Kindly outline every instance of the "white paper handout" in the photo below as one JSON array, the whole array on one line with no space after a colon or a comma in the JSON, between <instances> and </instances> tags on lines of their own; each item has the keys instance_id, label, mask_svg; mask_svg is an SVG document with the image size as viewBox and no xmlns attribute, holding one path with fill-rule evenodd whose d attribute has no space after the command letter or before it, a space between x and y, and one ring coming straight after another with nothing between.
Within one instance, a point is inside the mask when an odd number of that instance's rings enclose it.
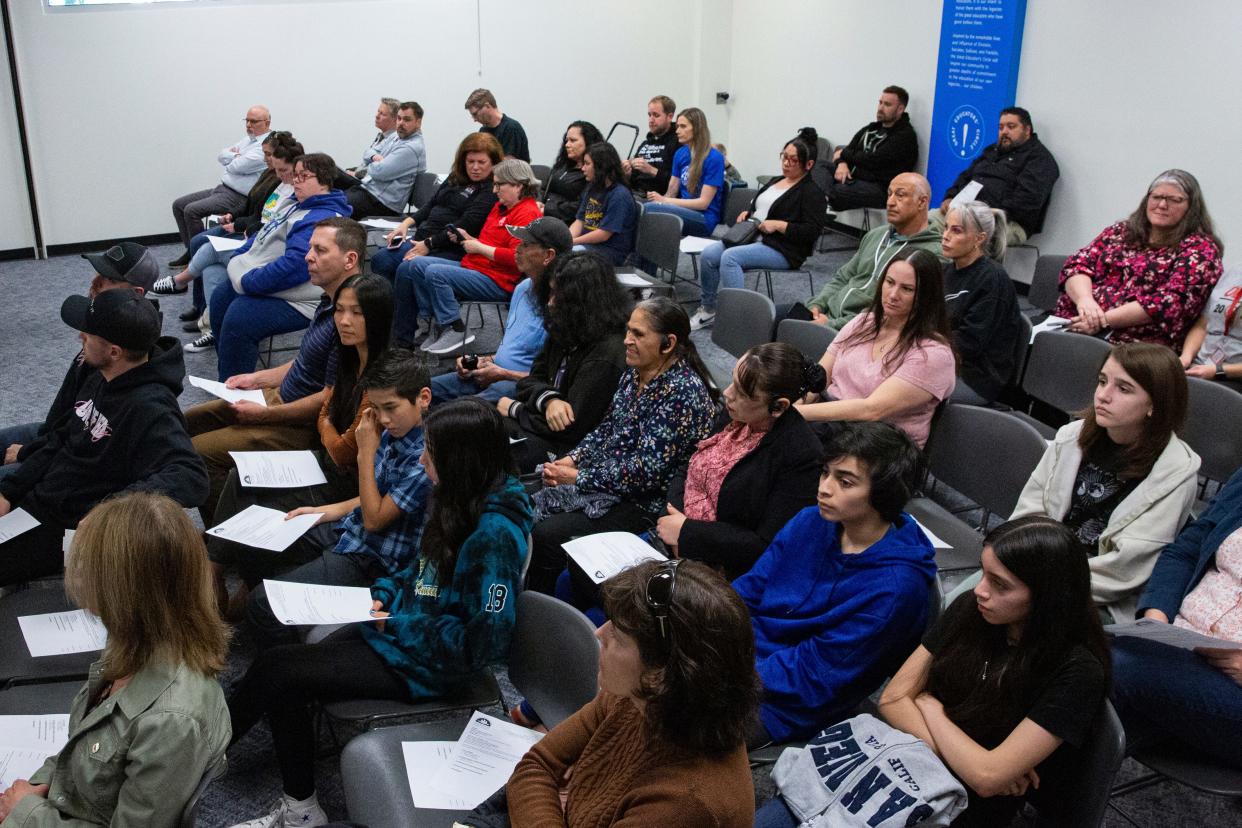
<instances>
[{"instance_id":1,"label":"white paper handout","mask_svg":"<svg viewBox=\"0 0 1242 828\"><path fill-rule=\"evenodd\" d=\"M297 625L339 624L360 621L376 620L371 614L373 600L369 589L365 587L353 587L287 582L264 579L264 587L273 614L284 625Z\"/></svg>"},{"instance_id":2,"label":"white paper handout","mask_svg":"<svg viewBox=\"0 0 1242 828\"><path fill-rule=\"evenodd\" d=\"M235 463L242 486L250 488L293 488L325 484L326 478L313 452L306 450L296 451L256 451L252 452L234 451L229 452Z\"/></svg>"},{"instance_id":3,"label":"white paper handout","mask_svg":"<svg viewBox=\"0 0 1242 828\"><path fill-rule=\"evenodd\" d=\"M23 509L19 507L13 509L8 513L0 518L0 544L9 540L40 525L39 521Z\"/></svg>"},{"instance_id":4,"label":"white paper handout","mask_svg":"<svg viewBox=\"0 0 1242 828\"><path fill-rule=\"evenodd\" d=\"M976 198L981 191L983 186L981 182L972 180L953 198L948 209L955 209L965 202L976 200Z\"/></svg>"},{"instance_id":5,"label":"white paper handout","mask_svg":"<svg viewBox=\"0 0 1242 828\"><path fill-rule=\"evenodd\" d=\"M377 218L366 218L358 222L365 227L376 229L394 229L401 225L399 221Z\"/></svg>"},{"instance_id":6,"label":"white paper handout","mask_svg":"<svg viewBox=\"0 0 1242 828\"><path fill-rule=\"evenodd\" d=\"M236 250L244 245L246 239L236 239L220 236L208 236L208 241L216 252L226 252Z\"/></svg>"},{"instance_id":7,"label":"white paper handout","mask_svg":"<svg viewBox=\"0 0 1242 828\"><path fill-rule=\"evenodd\" d=\"M915 522L928 538L934 548L941 549L951 549L952 545L940 538L936 535L925 525L915 519Z\"/></svg>"},{"instance_id":8,"label":"white paper handout","mask_svg":"<svg viewBox=\"0 0 1242 828\"><path fill-rule=\"evenodd\" d=\"M604 532L580 537L562 544L563 549L587 574L594 583L598 584L618 573L646 560L665 560L664 556L633 534L625 532Z\"/></svg>"},{"instance_id":9,"label":"white paper handout","mask_svg":"<svg viewBox=\"0 0 1242 828\"><path fill-rule=\"evenodd\" d=\"M681 239L679 248L681 253L692 254L697 254L702 253L705 248L719 240L712 238L691 236L687 236Z\"/></svg>"},{"instance_id":10,"label":"white paper handout","mask_svg":"<svg viewBox=\"0 0 1242 828\"><path fill-rule=\"evenodd\" d=\"M27 779L40 768L47 758L59 752L68 740L69 713L59 714L25 715L0 715L0 786L6 788L18 779Z\"/></svg>"},{"instance_id":11,"label":"white paper handout","mask_svg":"<svg viewBox=\"0 0 1242 828\"><path fill-rule=\"evenodd\" d=\"M1060 317L1050 315L1037 325L1033 326L1030 344L1034 343L1035 336L1042 332L1049 331L1058 331L1063 329L1070 324L1071 320Z\"/></svg>"},{"instance_id":12,"label":"white paper handout","mask_svg":"<svg viewBox=\"0 0 1242 828\"><path fill-rule=\"evenodd\" d=\"M1190 629L1169 623L1164 623L1150 619L1140 619L1136 621L1118 624L1106 625L1103 630L1113 635L1142 638L1182 649L1192 650L1196 648L1242 649L1242 643L1235 642L1203 635Z\"/></svg>"},{"instance_id":13,"label":"white paper handout","mask_svg":"<svg viewBox=\"0 0 1242 828\"><path fill-rule=\"evenodd\" d=\"M18 617L18 622L32 657L39 657L101 650L106 643L107 630L99 619L83 610L69 611Z\"/></svg>"},{"instance_id":14,"label":"white paper handout","mask_svg":"<svg viewBox=\"0 0 1242 828\"><path fill-rule=\"evenodd\" d=\"M419 808L469 811L477 804L449 795L429 784L437 770L449 763L456 741L426 741L422 742L402 742L402 751L413 804Z\"/></svg>"},{"instance_id":15,"label":"white paper handout","mask_svg":"<svg viewBox=\"0 0 1242 828\"><path fill-rule=\"evenodd\" d=\"M32 748L9 747L0 745L0 785L6 789L18 779L26 779L41 767L50 755L55 754L58 750L48 751Z\"/></svg>"},{"instance_id":16,"label":"white paper handout","mask_svg":"<svg viewBox=\"0 0 1242 828\"><path fill-rule=\"evenodd\" d=\"M283 551L304 534L318 521L320 513L305 514L286 520L284 512L255 504L214 527L207 530L210 535L245 545L277 552Z\"/></svg>"},{"instance_id":17,"label":"white paper handout","mask_svg":"<svg viewBox=\"0 0 1242 828\"><path fill-rule=\"evenodd\" d=\"M253 390L231 389L222 383L190 375L187 378L190 384L230 403L245 401L266 407L267 403L261 390Z\"/></svg>"},{"instance_id":18,"label":"white paper handout","mask_svg":"<svg viewBox=\"0 0 1242 828\"><path fill-rule=\"evenodd\" d=\"M533 744L543 738L541 733L482 713L476 710L465 730L455 745L448 762L440 766L426 785L438 797L467 803L466 808L474 808L502 787L510 777L517 763Z\"/></svg>"},{"instance_id":19,"label":"white paper handout","mask_svg":"<svg viewBox=\"0 0 1242 828\"><path fill-rule=\"evenodd\" d=\"M616 277L621 286L629 288L642 288L651 287L653 283L649 280L635 273L617 272Z\"/></svg>"}]
</instances>

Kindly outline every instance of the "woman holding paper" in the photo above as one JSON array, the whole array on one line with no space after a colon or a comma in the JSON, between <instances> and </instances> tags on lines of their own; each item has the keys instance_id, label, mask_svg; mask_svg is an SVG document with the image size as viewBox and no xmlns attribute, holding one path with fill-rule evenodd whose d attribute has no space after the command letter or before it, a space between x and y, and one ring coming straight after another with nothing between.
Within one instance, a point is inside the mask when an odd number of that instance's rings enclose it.
<instances>
[{"instance_id":1,"label":"woman holding paper","mask_svg":"<svg viewBox=\"0 0 1242 828\"><path fill-rule=\"evenodd\" d=\"M213 515L217 525L254 504L287 512L304 506L327 506L358 497L356 429L370 405L360 382L369 365L388 348L393 308L391 288L386 280L376 275L356 275L344 280L334 299L334 319L339 338L335 383L329 388L317 422L323 450L317 454L326 483L300 488L243 488L236 470L231 471ZM337 542L333 522L327 520L312 528L282 552L273 553L214 537L208 538L208 551L218 573L222 607L229 606L224 594L223 576L227 568L236 567L246 585L235 599L244 603L249 588L274 573L306 562Z\"/></svg>"},{"instance_id":2,"label":"woman holding paper","mask_svg":"<svg viewBox=\"0 0 1242 828\"><path fill-rule=\"evenodd\" d=\"M223 695L216 676L226 663L229 633L215 609L209 564L199 534L181 507L163 495L128 492L98 504L77 527L66 571L66 589L77 605L98 616L109 632L102 658L91 667L89 680L73 701L67 744L27 780L19 779L0 796L0 819L12 826L120 825L168 828L179 825L183 808L207 772L221 765L230 732Z\"/></svg>"},{"instance_id":3,"label":"woman holding paper","mask_svg":"<svg viewBox=\"0 0 1242 828\"><path fill-rule=\"evenodd\" d=\"M260 654L229 700L235 742L265 716L269 719L284 791L270 813L236 828L278 825L319 826L328 822L314 795L314 732L309 706L321 700L361 698L407 701L445 694L506 657L515 618L514 603L532 521L529 497L511 472L506 430L493 405L473 397L450 402L428 413L422 463L435 486L417 560L393 577L379 580L371 589L378 624L357 624L319 643L278 646Z\"/></svg>"},{"instance_id":4,"label":"woman holding paper","mask_svg":"<svg viewBox=\"0 0 1242 828\"><path fill-rule=\"evenodd\" d=\"M1132 637L1113 638L1114 680L1112 698L1126 730L1128 751L1165 739L1172 739L1235 767L1242 767L1242 649L1202 648L1191 651ZM1237 472L1223 487L1208 510L1162 551L1138 605L1139 616L1242 645L1242 487L1242 471Z\"/></svg>"}]
</instances>

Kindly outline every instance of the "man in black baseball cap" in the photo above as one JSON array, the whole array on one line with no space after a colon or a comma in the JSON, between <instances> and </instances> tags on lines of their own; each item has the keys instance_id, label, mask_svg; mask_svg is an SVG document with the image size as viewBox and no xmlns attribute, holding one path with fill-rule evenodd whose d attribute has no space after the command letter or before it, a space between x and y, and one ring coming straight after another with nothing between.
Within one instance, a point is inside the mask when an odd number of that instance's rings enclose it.
<instances>
[{"instance_id":1,"label":"man in black baseball cap","mask_svg":"<svg viewBox=\"0 0 1242 828\"><path fill-rule=\"evenodd\" d=\"M564 255L572 249L573 243L571 234L567 225L559 219L545 216L535 220L524 227L508 227L509 234L520 240L553 250L559 255Z\"/></svg>"},{"instance_id":2,"label":"man in black baseball cap","mask_svg":"<svg viewBox=\"0 0 1242 828\"><path fill-rule=\"evenodd\" d=\"M177 401L185 374L182 349L174 337L159 337L159 316L151 303L129 290L106 290L93 297L71 296L61 306L61 320L81 333L81 369L70 374L38 436L22 450L22 461L12 473L0 478L0 517L19 506L40 522L39 526L0 544L0 587L56 573L62 569L62 531L73 528L102 498L126 490L160 491L187 507L196 507L206 498L208 487L206 468L192 446Z\"/></svg>"}]
</instances>

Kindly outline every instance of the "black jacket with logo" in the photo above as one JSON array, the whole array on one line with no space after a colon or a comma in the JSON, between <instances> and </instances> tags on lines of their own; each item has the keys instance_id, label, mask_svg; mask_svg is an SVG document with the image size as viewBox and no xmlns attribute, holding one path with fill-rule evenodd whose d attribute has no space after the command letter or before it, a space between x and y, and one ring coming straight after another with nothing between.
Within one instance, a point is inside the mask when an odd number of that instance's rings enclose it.
<instances>
[{"instance_id":1,"label":"black jacket with logo","mask_svg":"<svg viewBox=\"0 0 1242 828\"><path fill-rule=\"evenodd\" d=\"M860 129L842 151L838 162L843 161L849 165L852 174L856 179L874 182L886 186L900 173L914 171L918 160L918 148L917 137L907 113L903 113L891 127L885 127L877 120ZM874 140L868 149L864 144L869 131L878 131L878 140ZM821 159L831 167L831 159Z\"/></svg>"}]
</instances>

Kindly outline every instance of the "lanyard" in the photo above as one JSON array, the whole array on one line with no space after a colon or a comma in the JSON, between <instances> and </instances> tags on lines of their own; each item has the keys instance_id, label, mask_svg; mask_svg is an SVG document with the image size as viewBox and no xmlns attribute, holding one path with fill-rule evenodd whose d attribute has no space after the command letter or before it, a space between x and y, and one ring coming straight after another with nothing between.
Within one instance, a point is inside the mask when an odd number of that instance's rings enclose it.
<instances>
[{"instance_id":1,"label":"lanyard","mask_svg":"<svg viewBox=\"0 0 1242 828\"><path fill-rule=\"evenodd\" d=\"M1234 296L1225 313L1225 321L1223 333L1228 334L1233 324L1239 304L1242 303L1242 287L1233 289Z\"/></svg>"}]
</instances>

